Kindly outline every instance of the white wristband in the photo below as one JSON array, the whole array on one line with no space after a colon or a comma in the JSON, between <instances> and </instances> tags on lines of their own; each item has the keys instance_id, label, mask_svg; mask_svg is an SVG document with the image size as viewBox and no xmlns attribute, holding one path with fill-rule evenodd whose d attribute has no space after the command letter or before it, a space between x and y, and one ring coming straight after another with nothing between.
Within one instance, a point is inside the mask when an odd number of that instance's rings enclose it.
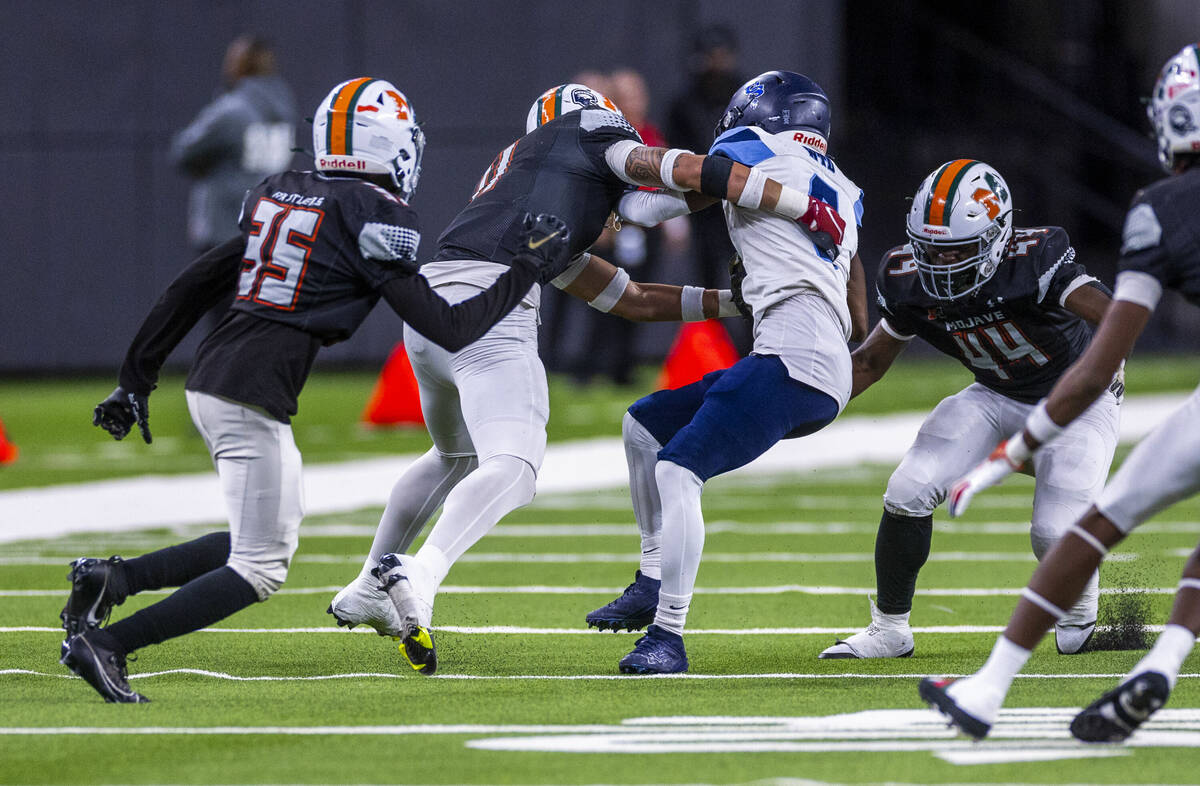
<instances>
[{"instance_id":1,"label":"white wristband","mask_svg":"<svg viewBox=\"0 0 1200 786\"><path fill-rule=\"evenodd\" d=\"M1031 458L1032 452L1029 446L1025 441L1023 437L1023 432L1017 432L1005 442L1005 456L1010 465L1015 469L1019 469L1027 461Z\"/></svg>"},{"instance_id":2,"label":"white wristband","mask_svg":"<svg viewBox=\"0 0 1200 786\"><path fill-rule=\"evenodd\" d=\"M669 149L664 155L660 167L660 178L665 186L670 190L679 191L686 191L687 189L680 188L673 179L673 169L677 158L681 155L690 152L686 150L677 148Z\"/></svg>"},{"instance_id":3,"label":"white wristband","mask_svg":"<svg viewBox=\"0 0 1200 786\"><path fill-rule=\"evenodd\" d=\"M1045 399L1042 399L1026 419L1024 429L1040 444L1045 444L1054 440L1063 431L1064 427L1059 425L1052 420L1047 413Z\"/></svg>"},{"instance_id":4,"label":"white wristband","mask_svg":"<svg viewBox=\"0 0 1200 786\"><path fill-rule=\"evenodd\" d=\"M735 203L741 208L758 209L761 203L761 198L768 178L764 172L755 168L751 168L741 194Z\"/></svg>"},{"instance_id":5,"label":"white wristband","mask_svg":"<svg viewBox=\"0 0 1200 786\"><path fill-rule=\"evenodd\" d=\"M774 212L796 221L808 210L809 202L809 197L797 190L784 185L781 188L777 204Z\"/></svg>"},{"instance_id":6,"label":"white wristband","mask_svg":"<svg viewBox=\"0 0 1200 786\"><path fill-rule=\"evenodd\" d=\"M630 279L629 275L623 268L617 268L616 273L605 288L594 298L588 302L590 306L604 313L608 313L615 306L622 296Z\"/></svg>"},{"instance_id":7,"label":"white wristband","mask_svg":"<svg viewBox=\"0 0 1200 786\"><path fill-rule=\"evenodd\" d=\"M740 316L741 312L733 301L732 291L727 289L718 290L719 305L718 312L718 317L722 318Z\"/></svg>"},{"instance_id":8,"label":"white wristband","mask_svg":"<svg viewBox=\"0 0 1200 786\"><path fill-rule=\"evenodd\" d=\"M703 302L704 288L692 286L683 286L681 292L681 307L682 321L689 322L704 321Z\"/></svg>"},{"instance_id":9,"label":"white wristband","mask_svg":"<svg viewBox=\"0 0 1200 786\"><path fill-rule=\"evenodd\" d=\"M583 252L572 260L566 269L550 282L554 286L559 289L564 289L575 280L590 263L592 255L588 252Z\"/></svg>"}]
</instances>

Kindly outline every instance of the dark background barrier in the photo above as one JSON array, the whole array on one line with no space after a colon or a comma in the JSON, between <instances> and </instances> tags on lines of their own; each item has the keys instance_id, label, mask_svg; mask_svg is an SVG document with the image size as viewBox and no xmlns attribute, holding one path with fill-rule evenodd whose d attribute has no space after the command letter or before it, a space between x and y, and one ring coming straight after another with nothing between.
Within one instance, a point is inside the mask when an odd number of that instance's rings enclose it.
<instances>
[{"instance_id":1,"label":"dark background barrier","mask_svg":"<svg viewBox=\"0 0 1200 786\"><path fill-rule=\"evenodd\" d=\"M651 117L662 127L667 102L684 87L693 37L708 24L724 23L741 43L737 69L746 77L774 67L805 72L824 85L834 102L833 156L866 191L862 256L871 271L885 249L902 241L907 200L925 173L949 158L979 157L1008 177L1023 224L1066 225L1084 261L1111 284L1123 210L1136 188L1159 177L1138 97L1148 92L1161 61L1200 34L1200 7L1191 2L1031 1L985 5L907 0L773 0L571 3L537 0L509 3L314 2L310 0L98 3L63 0L53 3L3 1L8 34L1 54L0 164L6 180L0 230L7 250L0 272L0 373L66 373L115 368L150 303L190 257L184 234L188 181L167 162L167 143L216 93L224 47L237 35L251 31L269 38L306 118L327 90L342 79L367 74L391 79L407 93L430 139L415 205L424 225L421 259L431 256L440 230L465 202L494 154L522 133L526 111L537 94L585 69L635 68L645 75L652 94ZM323 363L379 363L399 336L399 322L386 308L377 310L354 340L324 352ZM1146 340L1156 347L1182 346L1195 321L1168 304ZM660 352L671 330L646 333L647 354ZM687 279L686 260L678 260L666 279ZM173 357L186 363L194 336ZM311 144L306 123L297 138L306 149Z\"/></svg>"}]
</instances>

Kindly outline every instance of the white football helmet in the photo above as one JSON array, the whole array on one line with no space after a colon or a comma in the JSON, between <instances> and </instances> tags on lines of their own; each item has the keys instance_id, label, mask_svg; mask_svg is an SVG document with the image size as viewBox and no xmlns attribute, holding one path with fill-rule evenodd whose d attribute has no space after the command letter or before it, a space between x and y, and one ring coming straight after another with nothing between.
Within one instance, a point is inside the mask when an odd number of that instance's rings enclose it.
<instances>
[{"instance_id":1,"label":"white football helmet","mask_svg":"<svg viewBox=\"0 0 1200 786\"><path fill-rule=\"evenodd\" d=\"M413 110L405 96L392 84L384 80L365 77L346 81L335 87L318 106L313 118L313 139L315 168L327 172L353 172L389 175L404 200L411 199L419 180L425 136L417 124Z\"/></svg>"},{"instance_id":2,"label":"white football helmet","mask_svg":"<svg viewBox=\"0 0 1200 786\"><path fill-rule=\"evenodd\" d=\"M547 90L532 104L527 116L526 133L566 113L587 108L596 108L609 110L621 114L616 105L602 94L582 84L568 83Z\"/></svg>"},{"instance_id":3,"label":"white football helmet","mask_svg":"<svg viewBox=\"0 0 1200 786\"><path fill-rule=\"evenodd\" d=\"M975 292L996 272L1013 233L1011 196L1005 181L994 168L980 161L961 159L946 163L927 176L916 192L907 220L907 232L921 284L928 294L940 300L954 300Z\"/></svg>"},{"instance_id":4,"label":"white football helmet","mask_svg":"<svg viewBox=\"0 0 1200 786\"><path fill-rule=\"evenodd\" d=\"M1157 80L1147 110L1157 141L1159 159L1165 170L1173 173L1176 154L1200 154L1200 44L1190 44L1166 62Z\"/></svg>"}]
</instances>

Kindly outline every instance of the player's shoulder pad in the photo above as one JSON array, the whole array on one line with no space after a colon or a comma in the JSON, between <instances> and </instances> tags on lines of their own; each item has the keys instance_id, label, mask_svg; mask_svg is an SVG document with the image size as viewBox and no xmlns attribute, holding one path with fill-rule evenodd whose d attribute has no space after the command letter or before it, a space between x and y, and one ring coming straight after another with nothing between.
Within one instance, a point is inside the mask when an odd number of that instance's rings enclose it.
<instances>
[{"instance_id":1,"label":"player's shoulder pad","mask_svg":"<svg viewBox=\"0 0 1200 786\"><path fill-rule=\"evenodd\" d=\"M595 132L600 130L621 131L631 138L635 138L639 143L643 142L641 136L622 114L605 109L598 109L586 108L579 111L579 128L585 132Z\"/></svg>"},{"instance_id":2,"label":"player's shoulder pad","mask_svg":"<svg viewBox=\"0 0 1200 786\"><path fill-rule=\"evenodd\" d=\"M759 135L760 131L754 127L735 127L721 134L710 148L707 154L724 156L736 162L752 167L774 156L774 152Z\"/></svg>"},{"instance_id":3,"label":"player's shoulder pad","mask_svg":"<svg viewBox=\"0 0 1200 786\"><path fill-rule=\"evenodd\" d=\"M880 261L876 278L877 290L892 303L902 300L914 286L918 286L917 271L910 245L904 244L893 248L884 253Z\"/></svg>"}]
</instances>

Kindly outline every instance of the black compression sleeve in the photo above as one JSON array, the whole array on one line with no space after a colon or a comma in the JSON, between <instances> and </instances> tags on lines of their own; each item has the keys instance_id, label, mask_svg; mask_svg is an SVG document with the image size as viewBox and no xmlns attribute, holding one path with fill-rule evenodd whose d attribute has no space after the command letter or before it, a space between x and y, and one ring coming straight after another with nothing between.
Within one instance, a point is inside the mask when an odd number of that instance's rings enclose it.
<instances>
[{"instance_id":1,"label":"black compression sleeve","mask_svg":"<svg viewBox=\"0 0 1200 786\"><path fill-rule=\"evenodd\" d=\"M729 179L732 173L734 162L730 159L721 155L707 155L702 164L700 183L700 190L703 194L723 200L727 198Z\"/></svg>"},{"instance_id":2,"label":"black compression sleeve","mask_svg":"<svg viewBox=\"0 0 1200 786\"><path fill-rule=\"evenodd\" d=\"M130 345L119 375L119 384L129 392L147 395L155 388L159 370L168 355L204 314L230 293L235 285L244 251L244 242L240 236L223 243L199 257L177 276L148 314Z\"/></svg>"},{"instance_id":3,"label":"black compression sleeve","mask_svg":"<svg viewBox=\"0 0 1200 786\"><path fill-rule=\"evenodd\" d=\"M511 267L488 288L477 295L452 306L432 289L422 275L409 275L389 280L380 289L381 294L401 319L423 335L451 352L456 352L480 337L517 305L537 279L538 267L529 259L517 253L512 259Z\"/></svg>"}]
</instances>

